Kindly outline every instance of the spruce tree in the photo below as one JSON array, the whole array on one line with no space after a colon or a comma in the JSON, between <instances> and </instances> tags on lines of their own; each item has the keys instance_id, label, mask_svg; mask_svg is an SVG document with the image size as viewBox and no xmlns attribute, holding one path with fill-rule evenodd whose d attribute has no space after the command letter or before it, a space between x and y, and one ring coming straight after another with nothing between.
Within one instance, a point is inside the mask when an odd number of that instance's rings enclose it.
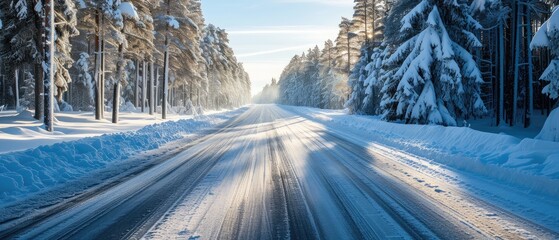
<instances>
[{"instance_id":1,"label":"spruce tree","mask_svg":"<svg viewBox=\"0 0 559 240\"><path fill-rule=\"evenodd\" d=\"M540 78L541 81L550 82L543 88L543 93L549 96L550 98L555 99L559 98L559 8L556 8L549 19L543 23L539 30L536 33L531 43L531 48L544 47L549 49L553 57L553 59Z\"/></svg>"},{"instance_id":2,"label":"spruce tree","mask_svg":"<svg viewBox=\"0 0 559 240\"><path fill-rule=\"evenodd\" d=\"M456 118L461 117L481 116L486 110L479 93L479 86L483 81L479 70L472 56L467 49L480 47L480 43L472 32L482 26L469 15L468 7L464 2L423 0L407 13L401 20L400 37L407 40L393 52L387 60L386 65L393 68L387 71L388 76L383 87L383 100L381 104L384 111L384 117L389 120L398 119L410 123L426 124L457 125Z\"/></svg>"}]
</instances>

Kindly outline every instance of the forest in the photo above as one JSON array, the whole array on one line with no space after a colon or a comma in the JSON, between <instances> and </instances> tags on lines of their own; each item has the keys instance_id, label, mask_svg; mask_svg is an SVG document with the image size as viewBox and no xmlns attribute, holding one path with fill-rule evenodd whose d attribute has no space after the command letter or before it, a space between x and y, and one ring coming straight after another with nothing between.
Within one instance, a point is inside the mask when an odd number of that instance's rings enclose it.
<instances>
[{"instance_id":1,"label":"forest","mask_svg":"<svg viewBox=\"0 0 559 240\"><path fill-rule=\"evenodd\" d=\"M154 115L159 113L164 120L168 112L180 114L197 112L207 109L216 109L238 107L250 101L250 78L230 47L227 32L204 21L200 0L18 0L0 1L0 105L1 109L33 110L35 119L44 119L47 130L51 130L54 113L58 111L94 111L96 120L104 119L106 113L112 113L112 122L118 123L119 111L140 111Z\"/></svg>"},{"instance_id":2,"label":"forest","mask_svg":"<svg viewBox=\"0 0 559 240\"><path fill-rule=\"evenodd\" d=\"M435 124L455 127L468 119L490 118L493 126L513 126L530 127L534 115L548 115L558 105L559 89L559 20L558 1L524 0L459 0L455 1L437 0L355 0L353 19L342 18L337 38L333 41L327 40L322 48L316 47L294 57L284 70L279 80L266 86L262 94L255 97L256 102L275 102L290 105L306 106L329 109L347 108L352 114L380 115L384 120L414 124Z\"/></svg>"}]
</instances>

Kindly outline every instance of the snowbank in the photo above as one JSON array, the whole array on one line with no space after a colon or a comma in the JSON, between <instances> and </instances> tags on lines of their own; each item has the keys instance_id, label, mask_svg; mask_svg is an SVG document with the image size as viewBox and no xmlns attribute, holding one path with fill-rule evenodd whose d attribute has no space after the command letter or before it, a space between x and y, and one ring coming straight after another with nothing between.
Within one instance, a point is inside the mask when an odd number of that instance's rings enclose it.
<instances>
[{"instance_id":1,"label":"snowbank","mask_svg":"<svg viewBox=\"0 0 559 240\"><path fill-rule=\"evenodd\" d=\"M50 145L61 142L70 141L107 134L129 131L136 131L148 125L170 121L176 121L182 119L191 119L192 115L176 114L169 114L167 120L163 120L158 116L137 112L132 108L122 110L119 124L113 124L110 119L110 115L105 120L96 121L92 112L64 112L56 113L55 132L51 133L44 131L42 121L38 121L33 118L33 113L29 111L18 113L15 111L10 111L0 112L0 155L9 152L22 151L38 147L44 145ZM210 113L219 113L217 112L207 112Z\"/></svg>"},{"instance_id":2,"label":"snowbank","mask_svg":"<svg viewBox=\"0 0 559 240\"><path fill-rule=\"evenodd\" d=\"M545 124L541 132L536 138L537 139L549 141L559 142L559 108L558 108L553 111L552 111Z\"/></svg>"},{"instance_id":3,"label":"snowbank","mask_svg":"<svg viewBox=\"0 0 559 240\"><path fill-rule=\"evenodd\" d=\"M364 137L366 141L377 142L406 151L439 163L490 177L511 183L522 185L544 193L559 194L559 142L554 142L537 139L520 139L509 135L481 132L465 127L448 127L428 125L408 125L385 122L376 117L348 115L342 111L331 111L306 108L284 107L289 110L300 114L334 129L357 132ZM555 126L559 121L549 117ZM557 110L553 114L557 118Z\"/></svg>"},{"instance_id":4,"label":"snowbank","mask_svg":"<svg viewBox=\"0 0 559 240\"><path fill-rule=\"evenodd\" d=\"M183 138L185 135L220 124L241 113L245 108L233 111L199 117L192 119L184 119L176 121L170 121L145 127L137 131L118 133L86 138L74 141L64 142L48 146L43 146L20 152L9 153L0 155L0 205L5 201L27 194L44 190L52 187L86 175L93 170L101 169L110 163L126 160L132 156L141 152L158 148L166 143Z\"/></svg>"}]
</instances>

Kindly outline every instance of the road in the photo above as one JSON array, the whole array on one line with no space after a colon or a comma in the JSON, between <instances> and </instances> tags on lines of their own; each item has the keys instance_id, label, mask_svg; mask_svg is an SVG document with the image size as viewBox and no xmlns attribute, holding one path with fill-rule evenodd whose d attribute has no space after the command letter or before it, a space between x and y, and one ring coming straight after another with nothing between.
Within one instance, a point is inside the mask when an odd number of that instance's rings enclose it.
<instances>
[{"instance_id":1,"label":"road","mask_svg":"<svg viewBox=\"0 0 559 240\"><path fill-rule=\"evenodd\" d=\"M177 150L160 157L155 164L129 174L113 182L71 198L44 211L0 223L0 239L20 238L25 239L280 239L477 239L499 238L510 239L524 238L555 239L559 237L558 233L504 209L444 178L456 173L423 166L414 166L401 159L412 157L403 151L377 145L364 144L356 135L327 127L275 105L256 105L223 126L189 144L177 144Z\"/></svg>"}]
</instances>

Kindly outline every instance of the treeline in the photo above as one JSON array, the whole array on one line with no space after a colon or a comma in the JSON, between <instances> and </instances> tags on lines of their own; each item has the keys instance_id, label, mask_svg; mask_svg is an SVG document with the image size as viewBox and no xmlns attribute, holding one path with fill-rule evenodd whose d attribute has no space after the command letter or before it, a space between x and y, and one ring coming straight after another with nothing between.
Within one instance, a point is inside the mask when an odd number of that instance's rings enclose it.
<instances>
[{"instance_id":1,"label":"treeline","mask_svg":"<svg viewBox=\"0 0 559 240\"><path fill-rule=\"evenodd\" d=\"M95 111L97 119L102 119L106 111L113 111L113 121L118 122L118 110L136 110L153 114L160 112L165 119L167 111L186 112L239 106L250 101L250 80L241 63L237 61L228 41L227 32L212 25L206 25L202 12L200 0L79 0L12 0L0 2L0 78L0 105L7 108L34 109L36 118L41 119L48 110L48 99L41 97L49 93L50 45L51 21L50 6L54 3L54 46L53 73L55 102L53 107L57 110Z\"/></svg>"},{"instance_id":2,"label":"treeline","mask_svg":"<svg viewBox=\"0 0 559 240\"><path fill-rule=\"evenodd\" d=\"M323 100L325 95L337 95L352 113L381 115L385 120L421 124L459 125L462 120L492 116L494 125L508 124L529 127L535 114L548 114L556 106L559 95L559 37L559 13L555 7L559 1L503 0L436 1L432 0L355 0L355 13L352 20L343 19L331 61L323 61L325 55L319 55L317 64L311 50L302 56L296 56L284 72L278 84L280 103L327 108L341 108L341 105L327 105L316 100ZM287 101L286 96L303 96L295 101ZM340 87L335 90L316 86L335 85ZM314 66L329 71L313 71Z\"/></svg>"}]
</instances>

